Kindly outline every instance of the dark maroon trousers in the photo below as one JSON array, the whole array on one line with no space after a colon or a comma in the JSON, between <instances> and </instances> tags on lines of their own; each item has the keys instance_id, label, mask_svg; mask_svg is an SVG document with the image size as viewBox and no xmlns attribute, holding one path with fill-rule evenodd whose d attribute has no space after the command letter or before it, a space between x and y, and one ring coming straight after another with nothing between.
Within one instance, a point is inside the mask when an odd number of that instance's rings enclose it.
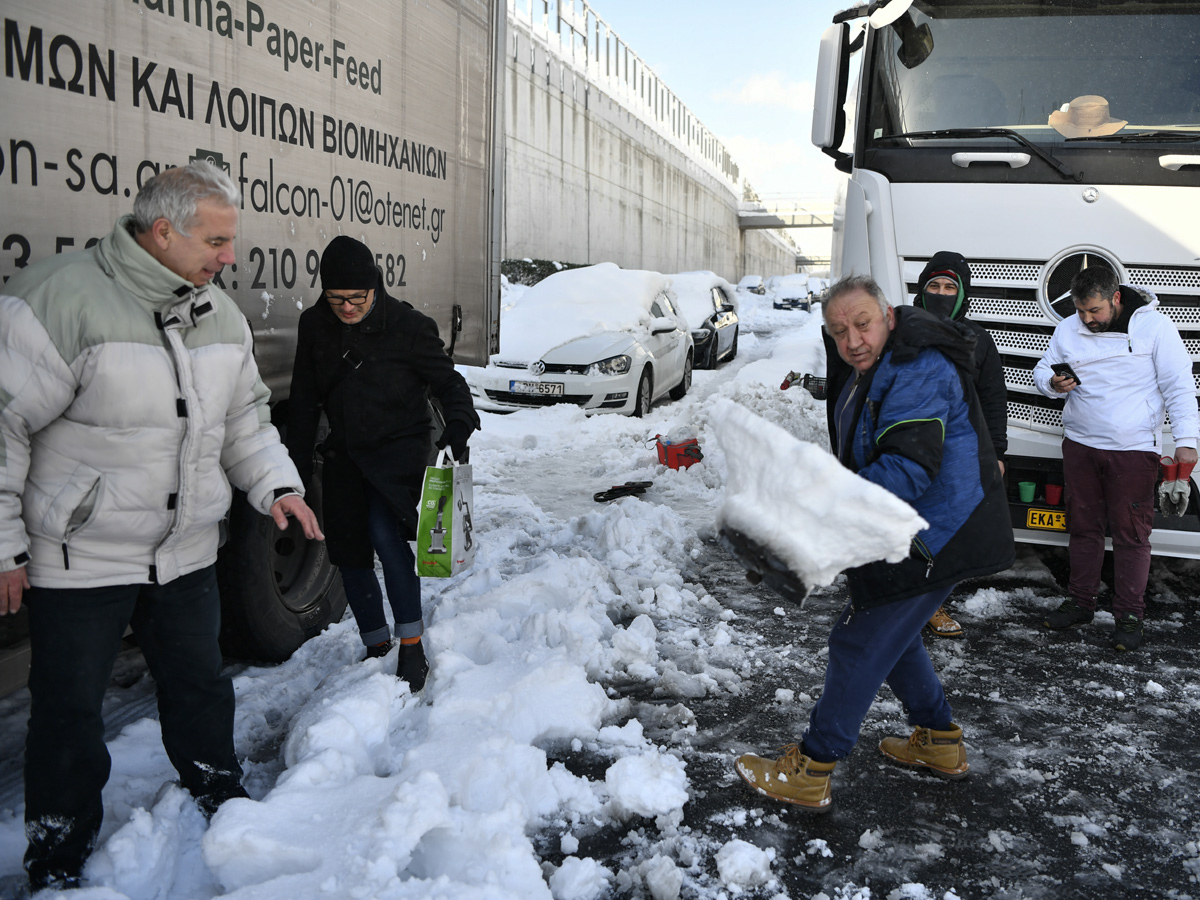
<instances>
[{"instance_id":1,"label":"dark maroon trousers","mask_svg":"<svg viewBox=\"0 0 1200 900\"><path fill-rule=\"evenodd\" d=\"M1113 615L1118 618L1131 613L1142 619L1144 610L1144 596L1151 560L1150 536L1154 515L1154 493L1160 457L1151 451L1117 451L1097 449L1063 438L1064 489L1067 529L1069 536L1070 578L1068 592L1082 608L1095 610L1101 582L1101 571L1105 550L1105 531L1107 527L1112 539L1114 558L1114 586Z\"/></svg>"}]
</instances>

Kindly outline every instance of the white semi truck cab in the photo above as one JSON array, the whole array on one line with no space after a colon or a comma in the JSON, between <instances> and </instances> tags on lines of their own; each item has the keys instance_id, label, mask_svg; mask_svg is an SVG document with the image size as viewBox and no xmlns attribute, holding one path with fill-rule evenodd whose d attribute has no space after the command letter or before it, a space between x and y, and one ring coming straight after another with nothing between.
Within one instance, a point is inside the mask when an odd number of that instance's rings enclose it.
<instances>
[{"instance_id":1,"label":"white semi truck cab","mask_svg":"<svg viewBox=\"0 0 1200 900\"><path fill-rule=\"evenodd\" d=\"M894 302L911 303L922 267L937 250L959 251L971 262L970 317L990 331L1002 358L1008 395L1007 485L1017 540L1066 545L1064 508L1045 502L1044 486L1061 483L1062 400L1046 399L1033 386L1032 370L1045 351L1056 323L1074 312L1068 284L1081 268L1102 264L1116 271L1122 283L1151 290L1179 330L1194 361L1200 359L1200 3L1054 0L882 0L839 13L821 38L812 139L847 176L835 216L832 274L871 274ZM1200 559L1200 510L1194 485L1193 498L1183 518L1157 515L1151 543L1157 554ZM1022 503L1016 486L1024 480L1037 483L1035 501ZM1162 454L1174 453L1168 422Z\"/></svg>"}]
</instances>

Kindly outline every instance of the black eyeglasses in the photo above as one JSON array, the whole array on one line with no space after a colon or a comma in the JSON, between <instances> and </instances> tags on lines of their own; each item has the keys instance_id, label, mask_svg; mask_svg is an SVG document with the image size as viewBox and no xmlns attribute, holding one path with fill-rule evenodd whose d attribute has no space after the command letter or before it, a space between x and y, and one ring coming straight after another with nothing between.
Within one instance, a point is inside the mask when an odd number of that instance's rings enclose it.
<instances>
[{"instance_id":1,"label":"black eyeglasses","mask_svg":"<svg viewBox=\"0 0 1200 900\"><path fill-rule=\"evenodd\" d=\"M348 296L336 297L325 293L325 300L333 306L341 306L347 302L355 306L361 306L367 303L370 295L369 290L360 294L356 294Z\"/></svg>"}]
</instances>

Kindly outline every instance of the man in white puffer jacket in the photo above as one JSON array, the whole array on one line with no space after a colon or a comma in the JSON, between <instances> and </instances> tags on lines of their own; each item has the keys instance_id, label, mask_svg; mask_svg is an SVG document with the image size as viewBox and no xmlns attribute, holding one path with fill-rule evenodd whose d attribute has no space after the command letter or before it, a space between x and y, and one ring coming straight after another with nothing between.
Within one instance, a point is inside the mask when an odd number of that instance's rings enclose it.
<instances>
[{"instance_id":1,"label":"man in white puffer jacket","mask_svg":"<svg viewBox=\"0 0 1200 900\"><path fill-rule=\"evenodd\" d=\"M1177 463L1195 465L1200 426L1191 358L1171 320L1156 310L1159 301L1153 295L1119 283L1116 274L1104 266L1092 266L1075 275L1070 290L1077 313L1058 323L1046 352L1033 371L1034 383L1048 397L1067 396L1063 417L1063 466L1070 565L1069 598L1045 618L1044 626L1058 630L1092 622L1100 586L1106 527L1111 533L1115 563L1113 648L1135 650L1143 639L1144 594L1151 561L1150 535L1154 518L1154 493L1162 450L1163 417L1169 411ZM1066 363L1075 375L1056 373L1053 366Z\"/></svg>"},{"instance_id":2,"label":"man in white puffer jacket","mask_svg":"<svg viewBox=\"0 0 1200 900\"><path fill-rule=\"evenodd\" d=\"M250 503L284 528L293 514L311 539L323 537L302 495L301 480L269 418L269 393L258 375L248 323L231 299L209 283L234 257L240 195L228 176L206 162L166 171L142 187L132 215L119 220L109 235L87 250L46 259L17 273L0 293L0 614L15 613L24 601L29 611L31 712L25 753L26 867L32 888L76 886L99 832L110 762L103 738L102 702L125 628L131 625L156 683L163 743L180 779L207 816L228 798L245 795L233 742L234 693L218 647L220 609L215 573L220 523L231 501L231 484L246 492Z\"/></svg>"}]
</instances>

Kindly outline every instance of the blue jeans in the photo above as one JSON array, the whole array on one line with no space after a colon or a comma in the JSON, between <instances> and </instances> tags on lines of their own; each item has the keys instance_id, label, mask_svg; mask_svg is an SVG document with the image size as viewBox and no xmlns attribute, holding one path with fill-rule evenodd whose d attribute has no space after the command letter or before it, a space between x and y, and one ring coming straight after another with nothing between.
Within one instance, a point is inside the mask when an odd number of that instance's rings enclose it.
<instances>
[{"instance_id":1,"label":"blue jeans","mask_svg":"<svg viewBox=\"0 0 1200 900\"><path fill-rule=\"evenodd\" d=\"M103 816L102 790L108 779L111 763L104 739L102 703L126 627L131 625L156 686L163 745L183 784L202 806L245 794L240 784L242 772L233 746L234 692L219 649L220 605L214 568L210 566L163 585L139 584L73 589L31 588L26 595L30 626L31 660L29 683L31 706L25 753L26 870L35 884L48 877L77 875L95 843Z\"/></svg>"},{"instance_id":2,"label":"blue jeans","mask_svg":"<svg viewBox=\"0 0 1200 900\"><path fill-rule=\"evenodd\" d=\"M371 484L365 483L368 505L368 535L383 569L388 598L392 609L396 636L400 638L419 637L423 632L420 585L411 548L404 536L400 521L385 498ZM389 639L389 631L383 608L383 592L373 569L340 567L348 603L353 613L364 645L378 644Z\"/></svg>"},{"instance_id":3,"label":"blue jeans","mask_svg":"<svg viewBox=\"0 0 1200 900\"><path fill-rule=\"evenodd\" d=\"M886 682L907 710L909 725L945 730L952 722L952 712L921 637L922 628L950 594L952 587L852 613L849 603L830 632L828 661L823 692L811 712L809 725L803 737L804 752L817 762L834 762L847 756L855 745L863 721L882 684Z\"/></svg>"}]
</instances>

